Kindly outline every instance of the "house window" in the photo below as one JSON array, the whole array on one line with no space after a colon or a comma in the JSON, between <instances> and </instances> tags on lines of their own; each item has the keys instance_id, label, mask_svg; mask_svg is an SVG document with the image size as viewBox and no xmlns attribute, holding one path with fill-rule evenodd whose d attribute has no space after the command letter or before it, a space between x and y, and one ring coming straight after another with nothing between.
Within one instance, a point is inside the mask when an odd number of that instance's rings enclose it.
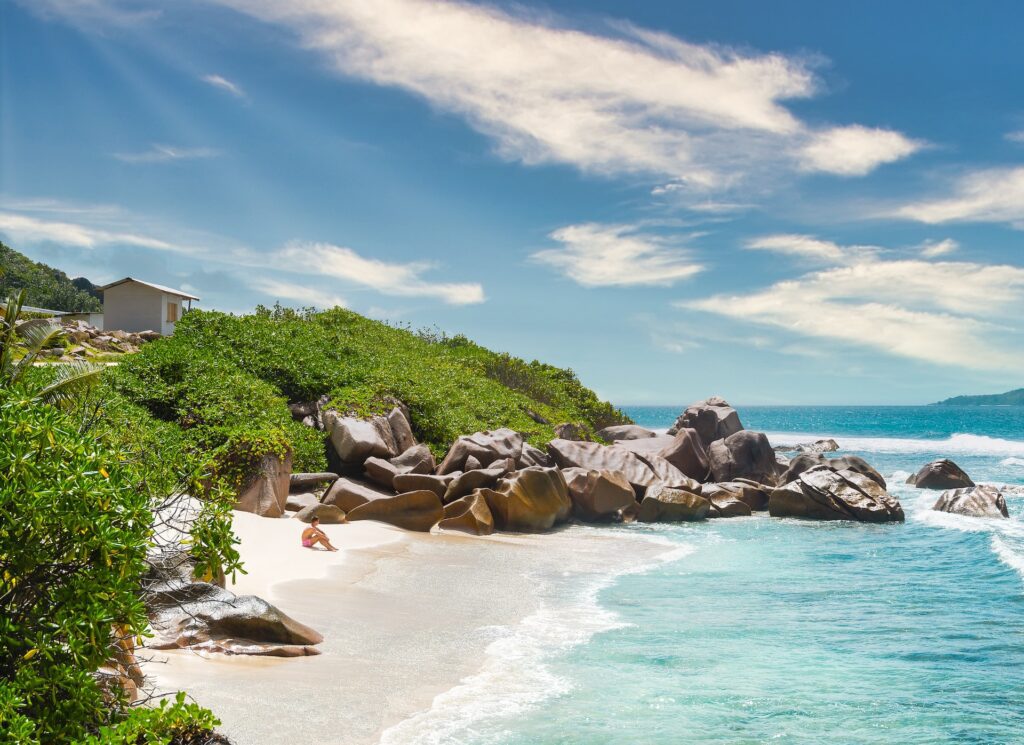
<instances>
[{"instance_id":1,"label":"house window","mask_svg":"<svg viewBox=\"0 0 1024 745\"><path fill-rule=\"evenodd\" d=\"M169 302L167 304L167 310L166 321L170 323L175 323L178 319L178 304Z\"/></svg>"}]
</instances>

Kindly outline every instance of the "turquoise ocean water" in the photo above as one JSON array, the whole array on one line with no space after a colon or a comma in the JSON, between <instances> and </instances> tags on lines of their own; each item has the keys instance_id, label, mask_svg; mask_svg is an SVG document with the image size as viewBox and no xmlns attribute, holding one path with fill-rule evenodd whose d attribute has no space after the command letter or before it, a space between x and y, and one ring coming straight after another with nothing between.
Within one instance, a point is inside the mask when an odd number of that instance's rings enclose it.
<instances>
[{"instance_id":1,"label":"turquoise ocean water","mask_svg":"<svg viewBox=\"0 0 1024 745\"><path fill-rule=\"evenodd\" d=\"M552 610L540 628L514 631L530 653L518 650L508 658L507 692L491 690L487 716L471 717L472 699L459 702L460 727L417 736L417 742L511 743L1024 743L1024 408L863 407L739 407L745 427L767 432L774 444L834 436L844 452L861 455L882 472L907 512L906 524L878 526L773 519L763 516L680 525L569 528L583 535L597 531L624 538L606 558L606 571L588 575L543 577ZM905 486L906 475L937 457L952 457L979 482L1006 484L1011 520L982 520L935 513L930 508L938 493ZM621 571L623 551L640 539L664 546L660 559L639 570ZM635 407L627 411L640 425L668 428L681 407ZM510 683L517 672L529 673L530 691Z\"/></svg>"}]
</instances>

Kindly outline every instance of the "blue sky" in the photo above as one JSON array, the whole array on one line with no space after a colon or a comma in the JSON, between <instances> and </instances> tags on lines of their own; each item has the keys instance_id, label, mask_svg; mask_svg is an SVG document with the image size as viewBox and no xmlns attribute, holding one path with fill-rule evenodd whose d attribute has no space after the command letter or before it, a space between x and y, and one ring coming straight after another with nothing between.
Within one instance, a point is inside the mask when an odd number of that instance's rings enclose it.
<instances>
[{"instance_id":1,"label":"blue sky","mask_svg":"<svg viewBox=\"0 0 1024 745\"><path fill-rule=\"evenodd\" d=\"M490 347L572 368L598 392L619 404L682 403L716 393L738 403L923 403L959 393L1000 391L1024 385L1024 261L1024 57L1018 44L1024 9L1019 3L630 2L463 3L416 0L23 0L0 0L0 238L33 258L103 283L128 274L200 294L201 307L243 312L260 303L348 307L374 317L463 333Z\"/></svg>"}]
</instances>

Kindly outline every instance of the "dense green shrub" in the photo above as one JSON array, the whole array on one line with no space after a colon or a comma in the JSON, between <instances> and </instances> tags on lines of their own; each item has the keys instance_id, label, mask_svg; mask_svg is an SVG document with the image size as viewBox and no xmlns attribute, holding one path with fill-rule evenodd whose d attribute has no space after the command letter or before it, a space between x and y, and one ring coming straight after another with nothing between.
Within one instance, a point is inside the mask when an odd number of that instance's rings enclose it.
<instances>
[{"instance_id":1,"label":"dense green shrub","mask_svg":"<svg viewBox=\"0 0 1024 745\"><path fill-rule=\"evenodd\" d=\"M107 660L115 626L137 635L146 628L146 617L140 597L140 583L152 518L147 494L139 489L130 468L101 439L80 430L80 419L39 401L28 389L0 387L0 504L0 682L0 742L70 742L109 720L111 709L92 673Z\"/></svg>"},{"instance_id":2,"label":"dense green shrub","mask_svg":"<svg viewBox=\"0 0 1024 745\"><path fill-rule=\"evenodd\" d=\"M102 310L100 301L86 289L80 287L92 286L80 281L79 286L63 272L41 263L33 262L25 256L0 242L0 297L6 298L11 292L24 288L27 293L26 304L33 306L65 311L98 311Z\"/></svg>"},{"instance_id":3,"label":"dense green shrub","mask_svg":"<svg viewBox=\"0 0 1024 745\"><path fill-rule=\"evenodd\" d=\"M186 702L184 693L179 692L174 701L162 700L155 707L136 707L121 721L101 728L97 735L92 735L78 745L172 745L212 745L216 743L228 743L226 739L214 734L213 729L221 723L211 712L194 703Z\"/></svg>"}]
</instances>

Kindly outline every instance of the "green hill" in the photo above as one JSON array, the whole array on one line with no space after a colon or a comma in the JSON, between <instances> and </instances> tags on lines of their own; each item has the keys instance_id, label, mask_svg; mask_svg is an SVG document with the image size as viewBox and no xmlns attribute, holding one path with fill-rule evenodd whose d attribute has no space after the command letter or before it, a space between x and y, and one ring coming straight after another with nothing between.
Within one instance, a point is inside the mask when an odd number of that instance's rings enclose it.
<instances>
[{"instance_id":1,"label":"green hill","mask_svg":"<svg viewBox=\"0 0 1024 745\"><path fill-rule=\"evenodd\" d=\"M99 294L92 283L83 278L71 279L64 272L31 260L22 254L0 242L0 298L5 300L13 292L24 288L27 292L26 305L56 310L77 312L102 310Z\"/></svg>"},{"instance_id":2,"label":"green hill","mask_svg":"<svg viewBox=\"0 0 1024 745\"><path fill-rule=\"evenodd\" d=\"M950 398L932 405L988 406L1024 405L1024 387L1001 394L979 395L967 395Z\"/></svg>"}]
</instances>

